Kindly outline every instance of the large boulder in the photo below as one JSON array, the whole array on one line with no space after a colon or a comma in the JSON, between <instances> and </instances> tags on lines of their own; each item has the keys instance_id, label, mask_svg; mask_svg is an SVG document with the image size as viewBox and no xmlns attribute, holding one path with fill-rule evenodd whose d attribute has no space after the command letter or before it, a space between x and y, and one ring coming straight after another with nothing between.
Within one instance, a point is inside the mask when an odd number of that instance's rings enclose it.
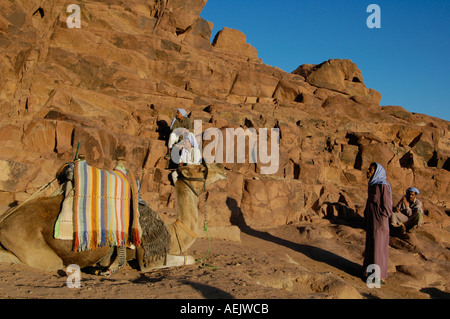
<instances>
[{"instance_id":1,"label":"large boulder","mask_svg":"<svg viewBox=\"0 0 450 319\"><path fill-rule=\"evenodd\" d=\"M329 60L317 65L305 64L296 69L293 73L305 77L306 81L312 85L344 93L353 97L364 104L374 104L379 105L381 98L381 94L375 90L366 88L364 84L361 72L353 62L347 59L343 60L339 59L331 59Z\"/></svg>"},{"instance_id":2,"label":"large boulder","mask_svg":"<svg viewBox=\"0 0 450 319\"><path fill-rule=\"evenodd\" d=\"M217 33L213 42L213 46L217 49L225 52L233 54L240 55L250 58L258 58L258 53L256 49L252 46L246 42L246 35L238 30L227 28L226 27Z\"/></svg>"},{"instance_id":3,"label":"large boulder","mask_svg":"<svg viewBox=\"0 0 450 319\"><path fill-rule=\"evenodd\" d=\"M240 207L243 219L246 225L251 226L278 225L285 225L299 220L306 215L306 207L305 198L308 191L305 187L302 182L294 180L288 182L268 179L247 179L245 182L242 200Z\"/></svg>"}]
</instances>

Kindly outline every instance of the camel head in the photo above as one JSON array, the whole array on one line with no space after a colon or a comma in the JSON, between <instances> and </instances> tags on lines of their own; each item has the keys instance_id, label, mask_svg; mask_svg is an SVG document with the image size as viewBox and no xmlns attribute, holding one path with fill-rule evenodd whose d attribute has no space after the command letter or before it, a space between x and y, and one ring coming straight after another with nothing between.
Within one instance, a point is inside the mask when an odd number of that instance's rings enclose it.
<instances>
[{"instance_id":1,"label":"camel head","mask_svg":"<svg viewBox=\"0 0 450 319\"><path fill-rule=\"evenodd\" d=\"M213 164L206 164L206 165L208 169L208 173L206 182L206 186L207 186L216 182L220 180L226 180L227 178L227 172L223 165L215 163L211 163Z\"/></svg>"},{"instance_id":2,"label":"camel head","mask_svg":"<svg viewBox=\"0 0 450 319\"><path fill-rule=\"evenodd\" d=\"M203 165L193 165L183 166L178 169L179 179L184 180L189 183L196 192L200 192L204 186L208 186L220 180L226 180L226 171L223 165L214 163L211 164L203 163Z\"/></svg>"}]
</instances>

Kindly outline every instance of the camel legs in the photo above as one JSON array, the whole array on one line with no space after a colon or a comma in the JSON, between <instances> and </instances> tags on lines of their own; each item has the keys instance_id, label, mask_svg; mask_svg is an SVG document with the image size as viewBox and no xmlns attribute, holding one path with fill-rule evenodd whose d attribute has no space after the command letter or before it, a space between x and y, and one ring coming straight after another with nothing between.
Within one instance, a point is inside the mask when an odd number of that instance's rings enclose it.
<instances>
[{"instance_id":1,"label":"camel legs","mask_svg":"<svg viewBox=\"0 0 450 319\"><path fill-rule=\"evenodd\" d=\"M20 261L15 255L10 252L5 250L0 247L0 262L12 264L18 264L22 263Z\"/></svg>"},{"instance_id":2,"label":"camel legs","mask_svg":"<svg viewBox=\"0 0 450 319\"><path fill-rule=\"evenodd\" d=\"M166 264L160 263L159 265L155 265L152 269L157 269L173 267L188 265L194 264L196 262L195 261L194 257L188 255L184 256L174 255L167 255L167 260Z\"/></svg>"},{"instance_id":3,"label":"camel legs","mask_svg":"<svg viewBox=\"0 0 450 319\"><path fill-rule=\"evenodd\" d=\"M157 269L181 266L194 264L195 260L192 256L184 255L174 255L177 254L181 254L185 253L195 240L197 236L193 236L190 232L186 231L185 226L184 226L177 230L178 224L176 223L167 225L171 238L169 254L167 255L167 259L165 265L163 259L148 264L144 263L144 257L143 259L144 251L141 247L137 249L137 256L139 264L141 271L145 272Z\"/></svg>"},{"instance_id":4,"label":"camel legs","mask_svg":"<svg viewBox=\"0 0 450 319\"><path fill-rule=\"evenodd\" d=\"M143 249L139 247L137 250L137 257L139 264L140 270L143 272L148 272L157 269L173 267L181 266L186 265L190 265L195 263L194 257L190 256L184 256L172 255L168 254L166 264L164 264L164 260L162 259L152 263L146 264L143 257L144 253Z\"/></svg>"},{"instance_id":5,"label":"camel legs","mask_svg":"<svg viewBox=\"0 0 450 319\"><path fill-rule=\"evenodd\" d=\"M18 236L6 236L3 232L0 236L0 241L7 250L12 253L22 262L32 267L47 271L55 271L63 268L63 261L47 244L41 235L38 233L39 240L28 241Z\"/></svg>"}]
</instances>

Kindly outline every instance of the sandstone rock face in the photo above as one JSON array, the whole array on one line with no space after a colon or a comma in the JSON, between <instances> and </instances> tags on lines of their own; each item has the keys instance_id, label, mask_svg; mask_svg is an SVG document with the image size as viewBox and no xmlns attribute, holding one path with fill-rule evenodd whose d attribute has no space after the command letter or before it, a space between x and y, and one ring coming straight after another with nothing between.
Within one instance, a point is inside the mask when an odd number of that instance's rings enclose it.
<instances>
[{"instance_id":1,"label":"sandstone rock face","mask_svg":"<svg viewBox=\"0 0 450 319\"><path fill-rule=\"evenodd\" d=\"M218 49L233 54L241 55L246 56L250 58L258 58L258 54L256 49L246 42L246 36L240 31L232 29L227 28L223 28L223 30L219 31L216 36L213 42L213 46Z\"/></svg>"},{"instance_id":2,"label":"sandstone rock face","mask_svg":"<svg viewBox=\"0 0 450 319\"><path fill-rule=\"evenodd\" d=\"M299 198L286 197L286 193L307 193L319 198L316 190L327 182L341 188L364 186L364 171L370 162L377 161L387 168L395 186L394 193L397 197L412 183L422 189L422 195L444 209L448 208L448 178L450 145L448 122L423 115L411 113L398 106L379 107L379 94L365 87L360 69L349 60L329 60L317 65L303 65L291 74L263 64L241 31L225 28L216 35L213 44L203 42L211 36L211 24L198 16L206 2L202 0L188 1L159 1L120 3L89 2L81 7L81 29L69 29L66 22L68 15L62 1L43 5L44 16L33 14L39 6L30 1L2 3L2 76L0 102L4 111L0 129L3 167L1 191L13 193L29 191L38 187L36 178L42 166L62 163L72 158L78 145L93 165L111 169L116 156L125 155L128 164L141 179L153 177L156 168L164 168L165 139L168 125L176 107L189 109L192 119L201 119L203 132L210 127L276 128L280 130L279 169L275 175L256 180L261 164L226 164L240 172L242 194L236 204L261 224L265 223L264 212L280 211L288 215L272 215L268 221L282 224L297 220L313 205ZM155 200L154 194L143 194Z\"/></svg>"},{"instance_id":3,"label":"sandstone rock face","mask_svg":"<svg viewBox=\"0 0 450 319\"><path fill-rule=\"evenodd\" d=\"M22 201L52 178L60 165L72 160L78 147L91 165L112 170L117 156L124 156L128 166L142 182L142 197L159 212L174 208L175 194L164 159L168 127L177 107L185 107L193 120L201 120L203 133L209 128L275 129L279 129L278 169L271 175L261 174L261 158L252 163L230 163L223 163L231 171L228 180L218 183L207 190L208 223L212 227L233 229L226 237L238 240L234 226L263 227L327 218L335 221L361 219L367 192L366 169L373 160L385 166L393 191L394 202L398 202L408 186L419 187L426 211L425 223L437 230L439 253L448 260L448 242L450 199L450 123L444 120L410 112L399 106L379 106L381 94L364 85L361 70L350 60L331 60L315 65L302 65L291 74L264 64L241 31L225 28L216 35L214 42L210 43L212 24L198 16L207 0L171 1L156 0L140 1L90 1L80 5L81 28L68 29L66 1L42 2L9 0L0 4L0 107L3 116L0 120L0 205L4 209L14 201ZM416 268L398 267L405 273L416 276ZM45 15L33 14L40 6Z\"/></svg>"},{"instance_id":4,"label":"sandstone rock face","mask_svg":"<svg viewBox=\"0 0 450 319\"><path fill-rule=\"evenodd\" d=\"M359 100L363 104L372 103L380 105L379 104L381 97L380 93L375 91L376 90L366 88L364 84L361 72L351 60L344 60L332 59L317 65L312 65L308 64L302 65L293 72L294 74L298 74L304 77L308 83L317 87L331 90L347 94Z\"/></svg>"}]
</instances>

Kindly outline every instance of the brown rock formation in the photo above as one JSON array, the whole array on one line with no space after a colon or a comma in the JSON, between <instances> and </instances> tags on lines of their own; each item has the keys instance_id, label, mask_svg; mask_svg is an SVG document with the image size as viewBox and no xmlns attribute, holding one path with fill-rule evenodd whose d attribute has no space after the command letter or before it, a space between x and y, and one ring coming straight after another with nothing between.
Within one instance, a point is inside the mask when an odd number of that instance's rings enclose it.
<instances>
[{"instance_id":1,"label":"brown rock formation","mask_svg":"<svg viewBox=\"0 0 450 319\"><path fill-rule=\"evenodd\" d=\"M240 31L228 28L224 28L216 34L214 41L212 45L216 48L225 52L229 52L230 54L246 56L250 58L258 58L258 54L256 49L246 42L246 36Z\"/></svg>"},{"instance_id":2,"label":"brown rock formation","mask_svg":"<svg viewBox=\"0 0 450 319\"><path fill-rule=\"evenodd\" d=\"M308 83L317 87L331 90L343 93L349 95L354 99L363 104L372 103L379 105L382 96L375 90L366 88L364 84L361 72L351 60L344 60L332 59L317 65L312 65L308 64L302 65L293 72L294 74L298 74L304 77Z\"/></svg>"},{"instance_id":3,"label":"brown rock formation","mask_svg":"<svg viewBox=\"0 0 450 319\"><path fill-rule=\"evenodd\" d=\"M303 65L291 74L262 63L255 48L248 44L243 32L225 28L216 35L214 42L210 44L212 25L198 16L207 0L89 1L81 3L81 29L68 29L65 1L10 1L0 3L0 106L3 115L0 122L0 206L4 209L14 201L21 202L53 177L57 169L65 162L72 160L78 145L91 165L111 170L117 156L124 156L128 166L142 181L142 196L153 208L162 211L172 209L175 194L165 167L167 128L177 108L184 107L194 119L202 120L203 131L210 127L280 128L280 159L277 174L260 175L261 163L225 164L234 171L227 180L208 190L207 205L210 226L229 227L244 222L248 226L270 226L329 218L333 220L354 220L361 217L367 190L365 171L373 160L384 165L393 188L394 202L398 202L407 186L419 187L426 209L425 222L439 230L435 235L448 261L450 193L450 125L447 121L425 115L412 113L399 106L379 106L381 94L365 87L361 72L351 60L329 60L317 65ZM401 271L415 276L416 269L401 267ZM33 14L40 6L45 15Z\"/></svg>"},{"instance_id":4,"label":"brown rock formation","mask_svg":"<svg viewBox=\"0 0 450 319\"><path fill-rule=\"evenodd\" d=\"M10 170L2 172L4 185L29 171L26 178L16 185L2 188L3 192L30 192L52 171L42 172L42 166L54 166L71 159L78 144L93 165L109 167L117 155L125 155L128 163L141 178L154 174L156 167L163 168L164 130L177 107L183 106L191 112L192 117L203 121L203 130L211 126L228 127L280 128L280 166L276 175L281 185L297 180L312 186L330 183L343 188L365 184L362 173L371 161L377 161L386 166L395 186L394 193L398 196L411 182L423 190L423 195L444 208L448 208L448 177L450 148L448 122L423 115L413 114L400 107L379 107L380 94L365 87L360 69L349 60L330 60L317 65L303 65L291 74L263 64L257 57L257 52L246 40L243 32L225 28L217 34L213 44L203 42L211 36L211 24L198 17L206 1L149 1L145 3L89 2L81 6L81 29L69 29L66 24L67 15L63 2L43 3L44 16L33 14L39 6L31 1L13 2L2 4L2 93L0 101L4 115L0 131L3 164ZM259 170L244 164L240 171L244 178L255 176ZM252 183L244 181L240 187L247 189ZM292 216L297 216L301 210L296 206ZM262 205L270 210L271 205Z\"/></svg>"}]
</instances>

